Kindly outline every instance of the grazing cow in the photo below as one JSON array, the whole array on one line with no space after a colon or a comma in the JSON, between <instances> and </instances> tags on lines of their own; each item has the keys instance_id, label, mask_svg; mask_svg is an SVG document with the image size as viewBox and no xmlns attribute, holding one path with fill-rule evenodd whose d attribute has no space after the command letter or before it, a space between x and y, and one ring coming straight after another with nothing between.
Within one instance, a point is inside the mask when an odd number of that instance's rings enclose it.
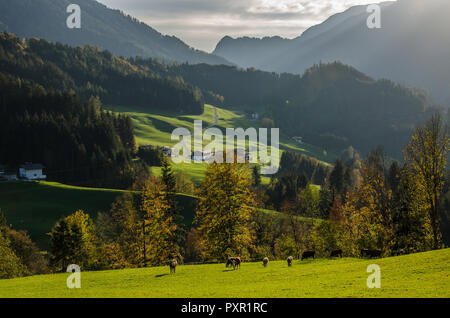
<instances>
[{"instance_id":1,"label":"grazing cow","mask_svg":"<svg viewBox=\"0 0 450 318\"><path fill-rule=\"evenodd\" d=\"M398 250L397 253L398 257L400 255L406 255L407 253L406 249L403 248L403 249Z\"/></svg>"},{"instance_id":2,"label":"grazing cow","mask_svg":"<svg viewBox=\"0 0 450 318\"><path fill-rule=\"evenodd\" d=\"M340 249L336 249L338 250L333 250L330 255L330 257L341 257L342 259L343 255L343 251Z\"/></svg>"},{"instance_id":3,"label":"grazing cow","mask_svg":"<svg viewBox=\"0 0 450 318\"><path fill-rule=\"evenodd\" d=\"M362 249L361 252L361 256L364 257L366 257L365 256L370 258L381 257L382 251L378 249Z\"/></svg>"},{"instance_id":4,"label":"grazing cow","mask_svg":"<svg viewBox=\"0 0 450 318\"><path fill-rule=\"evenodd\" d=\"M315 251L306 251L304 252L303 253L301 259L302 260L310 258L313 258L314 260L315 256Z\"/></svg>"},{"instance_id":5,"label":"grazing cow","mask_svg":"<svg viewBox=\"0 0 450 318\"><path fill-rule=\"evenodd\" d=\"M293 261L293 257L291 256L290 255L287 259L287 262L289 267L292 266Z\"/></svg>"},{"instance_id":6,"label":"grazing cow","mask_svg":"<svg viewBox=\"0 0 450 318\"><path fill-rule=\"evenodd\" d=\"M175 275L176 269L176 265L177 267L178 263L176 259L172 259L171 261L170 259L170 265L169 263L170 268L170 272L171 274L174 273Z\"/></svg>"},{"instance_id":7,"label":"grazing cow","mask_svg":"<svg viewBox=\"0 0 450 318\"><path fill-rule=\"evenodd\" d=\"M241 262L242 262L240 257L232 257L228 258L226 265L227 269L230 265L234 268L232 269L236 269L236 267L240 269L240 266Z\"/></svg>"},{"instance_id":8,"label":"grazing cow","mask_svg":"<svg viewBox=\"0 0 450 318\"><path fill-rule=\"evenodd\" d=\"M267 267L269 260L266 256L263 260L263 266L266 267Z\"/></svg>"}]
</instances>

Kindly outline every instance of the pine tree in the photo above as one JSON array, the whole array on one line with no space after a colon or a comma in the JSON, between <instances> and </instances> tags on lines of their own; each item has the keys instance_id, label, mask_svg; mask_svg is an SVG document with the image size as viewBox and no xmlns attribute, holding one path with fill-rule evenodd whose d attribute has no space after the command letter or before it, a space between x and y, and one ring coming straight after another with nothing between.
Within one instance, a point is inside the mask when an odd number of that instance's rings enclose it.
<instances>
[{"instance_id":1,"label":"pine tree","mask_svg":"<svg viewBox=\"0 0 450 318\"><path fill-rule=\"evenodd\" d=\"M166 155L162 155L161 161L162 163L162 181L164 185L166 190L165 194L167 202L169 206L168 215L172 217L173 221L177 227L175 232L176 240L177 244L180 248L185 245L185 241L187 233L186 227L183 221L184 219L180 213L180 209L178 205L176 194L177 184L177 177L173 171L168 158Z\"/></svg>"},{"instance_id":2,"label":"pine tree","mask_svg":"<svg viewBox=\"0 0 450 318\"><path fill-rule=\"evenodd\" d=\"M180 255L175 233L177 227L172 217L169 213L170 206L166 197L166 187L159 179L153 178L146 182L142 191L140 204L142 239L142 266L153 265L153 266L164 265L172 258L179 257Z\"/></svg>"},{"instance_id":3,"label":"pine tree","mask_svg":"<svg viewBox=\"0 0 450 318\"><path fill-rule=\"evenodd\" d=\"M90 269L95 268L97 260L95 242L96 244L95 229L93 223L88 214L85 214L82 210L78 210L73 214L58 221L49 234L50 236L50 246L52 255L51 260L53 265L59 266L64 272L69 264L76 264L85 269Z\"/></svg>"},{"instance_id":4,"label":"pine tree","mask_svg":"<svg viewBox=\"0 0 450 318\"><path fill-rule=\"evenodd\" d=\"M254 197L251 191L252 179L249 171L243 164L220 164L214 163L209 165L205 175L204 181L199 192L199 200L196 212L195 222L199 225L199 231L205 242L207 257L211 259L222 260L233 255L245 256L252 245L253 241L253 236L250 229L250 218L255 211L255 204Z\"/></svg>"}]
</instances>

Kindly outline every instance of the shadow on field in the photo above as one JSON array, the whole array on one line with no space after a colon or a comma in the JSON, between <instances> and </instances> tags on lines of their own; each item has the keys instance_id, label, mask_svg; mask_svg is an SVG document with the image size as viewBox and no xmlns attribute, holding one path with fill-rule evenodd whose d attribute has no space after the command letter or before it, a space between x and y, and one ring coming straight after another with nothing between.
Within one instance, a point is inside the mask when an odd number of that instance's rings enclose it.
<instances>
[{"instance_id":1,"label":"shadow on field","mask_svg":"<svg viewBox=\"0 0 450 318\"><path fill-rule=\"evenodd\" d=\"M167 272L166 274L163 274L155 275L156 279L157 278L163 277L168 275Z\"/></svg>"}]
</instances>

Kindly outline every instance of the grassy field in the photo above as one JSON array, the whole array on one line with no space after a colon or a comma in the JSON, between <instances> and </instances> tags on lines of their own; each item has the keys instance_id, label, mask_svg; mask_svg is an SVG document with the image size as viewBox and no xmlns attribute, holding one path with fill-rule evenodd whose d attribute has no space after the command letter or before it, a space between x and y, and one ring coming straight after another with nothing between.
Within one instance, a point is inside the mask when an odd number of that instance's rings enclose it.
<instances>
[{"instance_id":1,"label":"grassy field","mask_svg":"<svg viewBox=\"0 0 450 318\"><path fill-rule=\"evenodd\" d=\"M296 261L290 269L284 261L270 262L266 269L259 263L243 263L241 269L236 271L225 269L224 264L179 266L175 275L170 275L168 267L162 267L81 273L81 289L68 289L66 285L67 273L23 278L0 281L0 297L149 297L153 298L168 297L172 298L245 297L257 298L266 297L336 297L340 298L355 297L399 297L403 298L416 297L422 298L433 297L450 297L450 249L383 259L368 260L348 258L328 260L324 259ZM366 271L369 264L378 264L381 269L381 289L369 289L365 283L369 275Z\"/></svg>"},{"instance_id":2,"label":"grassy field","mask_svg":"<svg viewBox=\"0 0 450 318\"><path fill-rule=\"evenodd\" d=\"M52 182L0 182L0 208L5 215L9 224L12 224L15 229L24 229L28 231L31 237L40 247L44 249L48 248L48 236L46 235L60 218L70 215L77 210L81 209L90 214L94 219L99 211L108 211L112 203L117 196L121 195L123 191L106 189L89 188L70 186ZM179 204L183 208L181 212L184 217L187 224L191 224L194 214L195 198L185 195L178 195Z\"/></svg>"},{"instance_id":3,"label":"grassy field","mask_svg":"<svg viewBox=\"0 0 450 318\"><path fill-rule=\"evenodd\" d=\"M202 115L194 116L173 116L173 114L153 113L148 113L143 110L126 107L106 107L107 109L126 114L132 118L134 124L137 141L139 145L172 146L178 141L171 141L171 134L174 129L180 127L186 128L193 131L194 120L203 120L203 129L214 123L215 119L214 111L214 107L210 105L205 105L205 110ZM287 150L299 152L311 157L314 157L327 164L333 163L336 158L335 154L325 152L324 149L307 144L300 144L284 136L280 136L280 152ZM216 126L224 131L225 128L244 128L253 127L257 129L260 128L260 122L249 119L244 113L217 108L217 112L219 120ZM179 165L174 165L174 170L183 170L190 177L192 181L198 185L202 181L207 165L194 163L188 164L184 163ZM159 175L160 171L157 166L152 168L154 175ZM268 184L269 178L263 177L263 184Z\"/></svg>"}]
</instances>

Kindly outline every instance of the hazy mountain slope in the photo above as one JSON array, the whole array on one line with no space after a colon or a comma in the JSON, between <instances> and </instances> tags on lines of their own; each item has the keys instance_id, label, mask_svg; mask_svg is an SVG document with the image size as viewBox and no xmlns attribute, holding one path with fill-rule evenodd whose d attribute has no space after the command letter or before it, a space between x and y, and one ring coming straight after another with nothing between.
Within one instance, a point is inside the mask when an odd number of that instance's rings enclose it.
<instances>
[{"instance_id":1,"label":"hazy mountain slope","mask_svg":"<svg viewBox=\"0 0 450 318\"><path fill-rule=\"evenodd\" d=\"M284 48L290 43L290 40L285 38L277 37L254 38L246 37L234 39L226 35L217 45L213 54L219 55L236 64L245 67L249 67L254 66L260 68L268 68L264 64L268 56L275 56L283 52Z\"/></svg>"},{"instance_id":2,"label":"hazy mountain slope","mask_svg":"<svg viewBox=\"0 0 450 318\"><path fill-rule=\"evenodd\" d=\"M331 17L323 23L308 30L301 36L286 43L275 51L267 50L267 54L257 48L253 51L253 56L247 55L246 59L240 57L247 62L241 66L252 66L270 71L302 73L314 63L333 61L338 60L350 65L376 78L387 78L408 85L422 87L429 90L438 102L450 105L450 63L448 63L450 54L450 41L447 35L450 30L450 21L447 16L450 11L450 0L400 0L393 3L384 3L382 10L382 29L368 29L366 25L368 14L365 6L354 7L343 13ZM232 55L221 54L226 51L223 46L214 53L227 57L233 62Z\"/></svg>"},{"instance_id":3,"label":"hazy mountain slope","mask_svg":"<svg viewBox=\"0 0 450 318\"><path fill-rule=\"evenodd\" d=\"M88 44L97 45L114 53L119 56L136 56L153 57L165 60L173 60L182 62L197 63L201 62L213 64L231 64L223 58L192 49L176 37L165 36L143 23L116 10L112 10L94 0L79 0L75 2L68 0L0 0L0 31L5 31L29 38L34 37L42 38L51 41L75 46ZM66 25L66 20L69 15L65 10L70 3L75 3L81 6L81 29L69 29Z\"/></svg>"}]
</instances>

